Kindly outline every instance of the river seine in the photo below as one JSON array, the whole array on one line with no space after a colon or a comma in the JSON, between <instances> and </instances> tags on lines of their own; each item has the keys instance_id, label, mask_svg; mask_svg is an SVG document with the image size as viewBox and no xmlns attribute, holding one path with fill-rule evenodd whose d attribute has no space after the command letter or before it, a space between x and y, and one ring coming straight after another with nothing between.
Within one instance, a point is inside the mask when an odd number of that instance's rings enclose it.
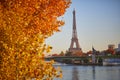
<instances>
[{"instance_id":1,"label":"river seine","mask_svg":"<svg viewBox=\"0 0 120 80\"><path fill-rule=\"evenodd\" d=\"M53 79L56 80L120 80L120 66L82 66L68 65L60 65L60 66L62 69L63 74L63 78L61 79Z\"/></svg>"}]
</instances>

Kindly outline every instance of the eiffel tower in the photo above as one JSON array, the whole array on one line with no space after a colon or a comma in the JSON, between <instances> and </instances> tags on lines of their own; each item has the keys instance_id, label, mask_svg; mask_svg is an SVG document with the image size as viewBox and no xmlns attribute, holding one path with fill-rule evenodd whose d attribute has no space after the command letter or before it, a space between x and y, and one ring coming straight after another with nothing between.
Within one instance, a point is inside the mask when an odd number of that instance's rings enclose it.
<instances>
[{"instance_id":1,"label":"eiffel tower","mask_svg":"<svg viewBox=\"0 0 120 80\"><path fill-rule=\"evenodd\" d=\"M79 44L77 34L76 23L75 10L73 12L73 30L72 35L71 44L69 50L69 52L75 53L76 52L82 52L82 51ZM74 43L75 45L77 47L74 47Z\"/></svg>"}]
</instances>

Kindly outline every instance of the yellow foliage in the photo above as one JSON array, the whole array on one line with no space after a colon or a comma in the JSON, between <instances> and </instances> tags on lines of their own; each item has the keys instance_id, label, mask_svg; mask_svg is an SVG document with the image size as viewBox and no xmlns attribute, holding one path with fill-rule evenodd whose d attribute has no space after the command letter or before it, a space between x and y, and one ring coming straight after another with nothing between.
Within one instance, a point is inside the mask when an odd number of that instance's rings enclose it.
<instances>
[{"instance_id":1,"label":"yellow foliage","mask_svg":"<svg viewBox=\"0 0 120 80\"><path fill-rule=\"evenodd\" d=\"M30 80L33 78L35 78L37 80L51 80L55 77L60 77L62 76L61 73L52 66L53 62L54 61L49 62L45 62L43 53L46 49L46 52L49 52L51 48L50 46L46 46L46 45L44 42L47 37L51 36L54 32L58 32L59 31L59 27L63 25L65 23L57 19L58 17L63 15L67 7L68 9L70 2L70 0L0 0L0 80Z\"/></svg>"}]
</instances>

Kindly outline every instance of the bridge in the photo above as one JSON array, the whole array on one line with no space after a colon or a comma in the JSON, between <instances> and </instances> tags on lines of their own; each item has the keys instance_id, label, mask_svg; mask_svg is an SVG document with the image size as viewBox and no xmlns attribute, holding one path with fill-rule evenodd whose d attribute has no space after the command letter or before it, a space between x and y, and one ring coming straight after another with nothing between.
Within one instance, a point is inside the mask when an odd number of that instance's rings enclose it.
<instances>
[{"instance_id":1,"label":"bridge","mask_svg":"<svg viewBox=\"0 0 120 80\"><path fill-rule=\"evenodd\" d=\"M87 56L89 57L82 57L70 56L54 56L52 57L45 57L45 60L56 60L54 61L59 60L57 61L61 60L59 61L64 60L79 60L90 59L92 57Z\"/></svg>"},{"instance_id":2,"label":"bridge","mask_svg":"<svg viewBox=\"0 0 120 80\"><path fill-rule=\"evenodd\" d=\"M50 61L50 60L54 60L54 61L68 64L83 64L87 65L91 64L89 65L93 64L92 61L92 57L90 56L81 57L73 56L54 56L50 57L45 57L45 60ZM102 65L102 63L103 59L108 58L120 58L120 56L115 56L117 55L113 56L96 56L96 61L95 65Z\"/></svg>"},{"instance_id":3,"label":"bridge","mask_svg":"<svg viewBox=\"0 0 120 80\"><path fill-rule=\"evenodd\" d=\"M50 61L50 60L54 60L54 61L68 64L72 64L77 63L81 64L82 63L86 63L90 62L91 58L92 57L87 56L89 57L82 57L68 56L58 56L60 57L56 56L58 57L46 57L45 60Z\"/></svg>"}]
</instances>

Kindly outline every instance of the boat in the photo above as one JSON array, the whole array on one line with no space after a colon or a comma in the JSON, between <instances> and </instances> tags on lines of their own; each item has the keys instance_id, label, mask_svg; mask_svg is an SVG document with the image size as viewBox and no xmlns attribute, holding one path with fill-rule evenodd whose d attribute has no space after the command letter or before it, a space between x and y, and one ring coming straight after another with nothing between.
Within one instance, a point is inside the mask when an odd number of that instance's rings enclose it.
<instances>
[{"instance_id":1,"label":"boat","mask_svg":"<svg viewBox=\"0 0 120 80\"><path fill-rule=\"evenodd\" d=\"M116 65L120 65L120 58L106 58L108 59L103 59L103 65L106 65L104 66L109 65L114 65L112 66Z\"/></svg>"},{"instance_id":2,"label":"boat","mask_svg":"<svg viewBox=\"0 0 120 80\"><path fill-rule=\"evenodd\" d=\"M62 63L56 62L52 65L55 66L63 66L68 65L66 63Z\"/></svg>"}]
</instances>

